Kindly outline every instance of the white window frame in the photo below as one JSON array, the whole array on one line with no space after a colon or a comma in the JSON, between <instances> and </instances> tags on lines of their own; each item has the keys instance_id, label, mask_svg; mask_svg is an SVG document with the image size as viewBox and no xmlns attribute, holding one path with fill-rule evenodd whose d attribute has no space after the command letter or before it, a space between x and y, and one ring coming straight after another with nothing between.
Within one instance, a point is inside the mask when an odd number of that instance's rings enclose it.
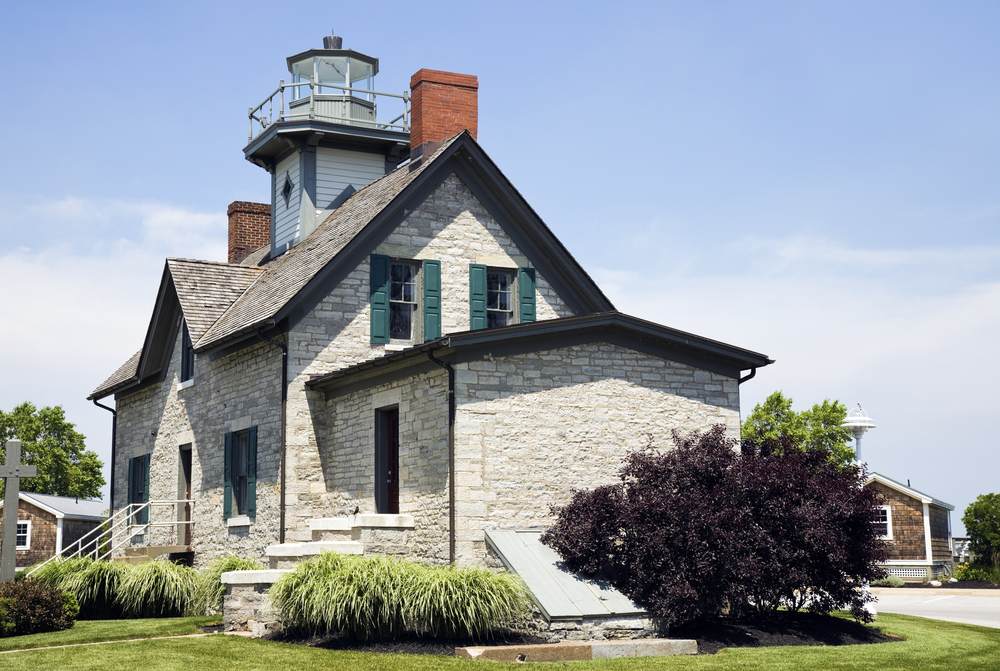
<instances>
[{"instance_id":1,"label":"white window frame","mask_svg":"<svg viewBox=\"0 0 1000 671\"><path fill-rule=\"evenodd\" d=\"M489 298L489 276L491 273L496 274L504 274L509 276L509 282L508 286L509 294L508 312L510 315L507 326L520 323L519 294L519 268L514 268L487 266L487 282L486 286L487 290L487 324L486 328L496 328L489 325L489 314L492 312L496 313L504 311L490 307Z\"/></svg>"},{"instance_id":2,"label":"white window frame","mask_svg":"<svg viewBox=\"0 0 1000 671\"><path fill-rule=\"evenodd\" d=\"M27 526L26 539L26 543L23 545L18 544L15 538L16 550L30 550L31 540L31 520L17 520L16 528L23 524ZM21 534L16 533L15 537Z\"/></svg>"},{"instance_id":3,"label":"white window frame","mask_svg":"<svg viewBox=\"0 0 1000 671\"><path fill-rule=\"evenodd\" d=\"M885 511L886 517L886 524L887 534L879 536L884 540L893 540L892 525L892 511L890 505L882 505L877 507L881 511ZM874 524L881 524L881 520L877 520Z\"/></svg>"},{"instance_id":4,"label":"white window frame","mask_svg":"<svg viewBox=\"0 0 1000 671\"><path fill-rule=\"evenodd\" d=\"M404 349L416 343L423 342L423 265L421 260L390 257L389 262L390 271L388 293L389 291L388 304L390 314L387 316L389 333L389 349ZM414 282L414 308L412 314L411 337L407 339L392 338L392 304L412 304L392 300L392 265L404 265L410 267Z\"/></svg>"}]
</instances>

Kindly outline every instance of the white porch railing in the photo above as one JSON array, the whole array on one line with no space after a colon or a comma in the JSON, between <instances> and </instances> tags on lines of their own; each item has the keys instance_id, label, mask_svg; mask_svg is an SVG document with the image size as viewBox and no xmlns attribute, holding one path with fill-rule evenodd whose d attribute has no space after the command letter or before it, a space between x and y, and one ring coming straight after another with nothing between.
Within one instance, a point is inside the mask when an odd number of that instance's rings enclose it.
<instances>
[{"instance_id":1,"label":"white porch railing","mask_svg":"<svg viewBox=\"0 0 1000 671\"><path fill-rule=\"evenodd\" d=\"M401 94L393 94L325 83L321 84L312 80L290 83L281 80L277 89L257 106L249 109L249 125L248 142L276 122L287 120L318 120L376 129L409 133L409 92L405 91ZM387 121L377 121L377 105L379 97L398 100L400 114ZM303 94L301 87L308 87L308 95ZM334 89L335 93L326 93L323 89ZM286 98L286 88L290 95Z\"/></svg>"},{"instance_id":2,"label":"white porch railing","mask_svg":"<svg viewBox=\"0 0 1000 671\"><path fill-rule=\"evenodd\" d=\"M30 575L57 558L89 557L95 560L102 560L112 556L115 551L130 543L134 537L144 535L151 528L173 528L176 536L175 541L183 541L184 530L194 524L193 517L194 500L152 500L141 504L130 504L121 509L100 525L44 562L33 568L27 575ZM167 518L162 521L155 521L154 510L158 511L167 510ZM187 515L185 510L189 505L191 514ZM182 545L186 543L176 542L173 545ZM185 516L193 519L184 520Z\"/></svg>"}]
</instances>

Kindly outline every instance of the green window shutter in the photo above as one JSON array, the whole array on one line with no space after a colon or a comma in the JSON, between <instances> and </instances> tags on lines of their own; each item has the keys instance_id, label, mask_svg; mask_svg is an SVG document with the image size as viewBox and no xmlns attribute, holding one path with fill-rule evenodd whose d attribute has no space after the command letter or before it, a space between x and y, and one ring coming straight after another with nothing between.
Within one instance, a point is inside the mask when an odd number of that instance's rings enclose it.
<instances>
[{"instance_id":1,"label":"green window shutter","mask_svg":"<svg viewBox=\"0 0 1000 671\"><path fill-rule=\"evenodd\" d=\"M535 269L531 268L518 268L518 275L519 299L519 323L533 322L536 320L535 275Z\"/></svg>"},{"instance_id":2,"label":"green window shutter","mask_svg":"<svg viewBox=\"0 0 1000 671\"><path fill-rule=\"evenodd\" d=\"M370 258L370 341L374 344L387 344L389 340L389 284L390 266L389 257L383 255L373 254Z\"/></svg>"},{"instance_id":3,"label":"green window shutter","mask_svg":"<svg viewBox=\"0 0 1000 671\"><path fill-rule=\"evenodd\" d=\"M256 485L257 443L257 438L258 430L255 425L248 430L247 461L247 515L252 518L256 516L256 503L255 499Z\"/></svg>"},{"instance_id":4,"label":"green window shutter","mask_svg":"<svg viewBox=\"0 0 1000 671\"><path fill-rule=\"evenodd\" d=\"M486 288L487 282L487 266L479 264L470 264L470 330L484 329L487 325L487 311L486 306L487 292Z\"/></svg>"},{"instance_id":5,"label":"green window shutter","mask_svg":"<svg viewBox=\"0 0 1000 671\"><path fill-rule=\"evenodd\" d=\"M151 454L147 454L142 458L143 478L143 492L142 503L145 504L149 502L150 476L150 470ZM149 511L148 507L143 511L142 518L143 525L149 521Z\"/></svg>"},{"instance_id":6,"label":"green window shutter","mask_svg":"<svg viewBox=\"0 0 1000 671\"><path fill-rule=\"evenodd\" d=\"M422 264L423 298L422 306L424 318L424 341L430 340L441 337L442 332L441 309L441 263L437 260L424 260Z\"/></svg>"},{"instance_id":7,"label":"green window shutter","mask_svg":"<svg viewBox=\"0 0 1000 671\"><path fill-rule=\"evenodd\" d=\"M233 437L233 433L226 433L224 447L224 483L223 506L223 516L225 520L231 518L232 504L232 465Z\"/></svg>"},{"instance_id":8,"label":"green window shutter","mask_svg":"<svg viewBox=\"0 0 1000 671\"><path fill-rule=\"evenodd\" d=\"M128 462L128 504L131 504L135 502L134 480L135 458L130 458Z\"/></svg>"}]
</instances>

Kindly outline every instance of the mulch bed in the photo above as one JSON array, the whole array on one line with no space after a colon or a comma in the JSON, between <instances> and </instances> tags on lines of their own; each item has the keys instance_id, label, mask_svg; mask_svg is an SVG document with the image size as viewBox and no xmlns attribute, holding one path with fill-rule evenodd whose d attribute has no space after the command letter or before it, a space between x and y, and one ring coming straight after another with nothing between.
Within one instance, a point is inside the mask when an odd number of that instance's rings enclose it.
<instances>
[{"instance_id":1,"label":"mulch bed","mask_svg":"<svg viewBox=\"0 0 1000 671\"><path fill-rule=\"evenodd\" d=\"M829 616L820 616L807 613L778 613L771 617L762 619L727 619L673 628L670 632L670 638L697 639L699 654L714 654L724 647L815 646L853 645L892 642L901 640L853 621ZM434 639L414 636L384 641L362 641L326 637L298 638L287 635L280 638L284 642L332 649L384 653L453 655L455 647L546 643L544 639L530 635L508 633L488 641L465 639Z\"/></svg>"},{"instance_id":2,"label":"mulch bed","mask_svg":"<svg viewBox=\"0 0 1000 671\"><path fill-rule=\"evenodd\" d=\"M933 586L929 583L915 582L906 582L903 587L904 588L950 589L1000 589L1000 584L995 585L987 581L959 581L957 582L944 582L938 587Z\"/></svg>"}]
</instances>

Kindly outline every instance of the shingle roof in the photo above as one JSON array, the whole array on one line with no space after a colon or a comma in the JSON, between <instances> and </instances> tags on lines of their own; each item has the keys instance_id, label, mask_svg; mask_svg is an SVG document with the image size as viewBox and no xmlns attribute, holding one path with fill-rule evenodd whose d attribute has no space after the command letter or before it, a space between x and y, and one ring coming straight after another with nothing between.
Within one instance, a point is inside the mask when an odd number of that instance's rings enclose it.
<instances>
[{"instance_id":1,"label":"shingle roof","mask_svg":"<svg viewBox=\"0 0 1000 671\"><path fill-rule=\"evenodd\" d=\"M105 518L108 507L103 501L59 496L29 492L19 492L19 497L23 500L33 503L61 517L76 519L101 520Z\"/></svg>"},{"instance_id":2,"label":"shingle roof","mask_svg":"<svg viewBox=\"0 0 1000 671\"><path fill-rule=\"evenodd\" d=\"M92 392L88 399L93 399L100 398L135 379L137 373L142 351L141 348L124 364Z\"/></svg>"},{"instance_id":3,"label":"shingle roof","mask_svg":"<svg viewBox=\"0 0 1000 671\"><path fill-rule=\"evenodd\" d=\"M170 258L167 262L192 342L197 342L219 318L246 290L263 271L255 266L232 265L225 263Z\"/></svg>"},{"instance_id":4,"label":"shingle roof","mask_svg":"<svg viewBox=\"0 0 1000 671\"><path fill-rule=\"evenodd\" d=\"M251 253L239 263L243 266L256 266L261 264L267 257L270 251L270 244L266 244Z\"/></svg>"},{"instance_id":5,"label":"shingle roof","mask_svg":"<svg viewBox=\"0 0 1000 671\"><path fill-rule=\"evenodd\" d=\"M304 241L268 263L258 279L195 344L197 350L216 344L230 336L260 324L277 313L377 215L436 159L459 135L442 144L438 150L413 171L407 166L400 167L356 192L334 212Z\"/></svg>"}]
</instances>

